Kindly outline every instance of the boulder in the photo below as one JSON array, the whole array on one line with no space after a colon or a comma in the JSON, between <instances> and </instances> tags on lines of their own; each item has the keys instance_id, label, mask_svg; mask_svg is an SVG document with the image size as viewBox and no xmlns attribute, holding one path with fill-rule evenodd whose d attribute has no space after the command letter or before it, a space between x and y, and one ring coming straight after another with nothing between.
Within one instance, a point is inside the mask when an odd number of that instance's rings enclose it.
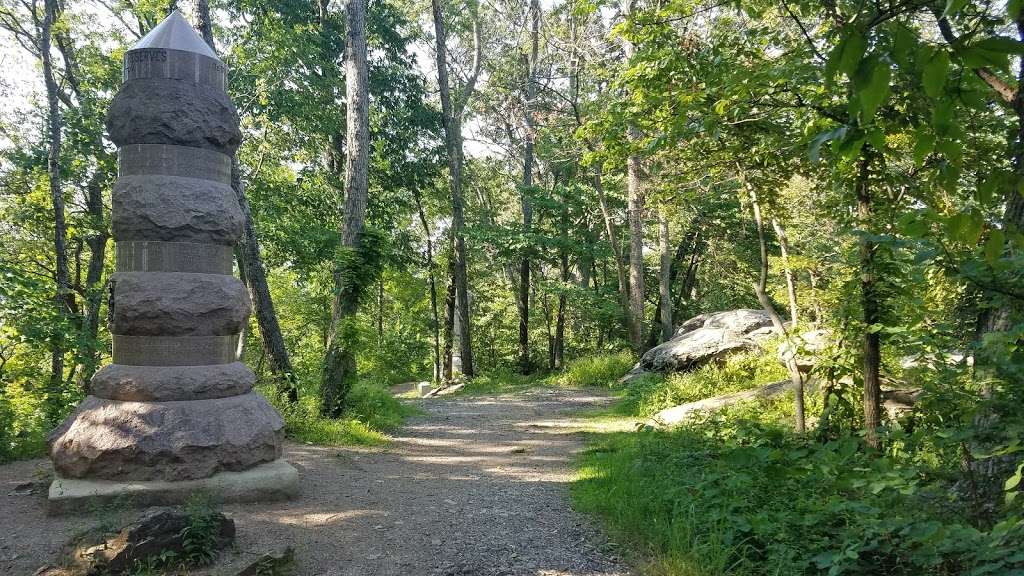
<instances>
[{"instance_id":1,"label":"boulder","mask_svg":"<svg viewBox=\"0 0 1024 576\"><path fill-rule=\"evenodd\" d=\"M669 427L678 425L695 416L702 413L712 413L732 405L751 400L762 398L769 398L793 389L793 383L789 380L784 380L756 388L704 399L664 409L655 414L651 419L649 425L657 427Z\"/></svg>"},{"instance_id":2,"label":"boulder","mask_svg":"<svg viewBox=\"0 0 1024 576\"><path fill-rule=\"evenodd\" d=\"M764 310L741 309L700 315L682 324L672 339L647 351L631 374L635 375L644 372L672 372L692 370L710 362L734 353L754 349L772 336L771 320Z\"/></svg>"},{"instance_id":3,"label":"boulder","mask_svg":"<svg viewBox=\"0 0 1024 576\"><path fill-rule=\"evenodd\" d=\"M252 370L239 361L226 364L194 366L141 366L110 364L103 367L92 378L90 390L93 395L104 399L142 402L151 401L192 400L223 398L247 393L252 390L256 377Z\"/></svg>"},{"instance_id":4,"label":"boulder","mask_svg":"<svg viewBox=\"0 0 1024 576\"><path fill-rule=\"evenodd\" d=\"M231 100L222 90L209 86L170 79L138 79L125 82L112 100L106 121L107 132L114 143L119 146L130 144L170 144L208 149L227 154L234 153L241 141L238 114Z\"/></svg>"},{"instance_id":5,"label":"boulder","mask_svg":"<svg viewBox=\"0 0 1024 576\"><path fill-rule=\"evenodd\" d=\"M285 422L260 395L251 392L243 395L207 400L156 402L127 402L87 396L72 415L49 436L50 456L57 474L64 478L83 478L109 480L158 480L171 481L207 478L220 471L240 471L280 458Z\"/></svg>"},{"instance_id":6,"label":"boulder","mask_svg":"<svg viewBox=\"0 0 1024 576\"><path fill-rule=\"evenodd\" d=\"M73 541L63 550L61 563L69 573L81 575L122 574L132 573L140 565L159 562L169 553L173 553L176 559L185 560L188 553L186 543L187 531L192 518L184 512L174 509L149 509L136 521L126 526L113 536L91 533ZM211 545L215 549L222 549L230 545L235 539L235 523L223 514L210 512Z\"/></svg>"},{"instance_id":7,"label":"boulder","mask_svg":"<svg viewBox=\"0 0 1024 576\"><path fill-rule=\"evenodd\" d=\"M243 232L243 218L237 199L230 185L212 180L168 175L137 175L119 177L112 190L112 230L115 241L140 240L175 242L208 243L232 245L239 241Z\"/></svg>"},{"instance_id":8,"label":"boulder","mask_svg":"<svg viewBox=\"0 0 1024 576\"><path fill-rule=\"evenodd\" d=\"M213 274L170 272L119 272L114 275L112 292L115 298L111 314L110 331L117 335L146 336L226 336L240 333L248 318L251 309L250 296L240 280L232 276Z\"/></svg>"}]
</instances>

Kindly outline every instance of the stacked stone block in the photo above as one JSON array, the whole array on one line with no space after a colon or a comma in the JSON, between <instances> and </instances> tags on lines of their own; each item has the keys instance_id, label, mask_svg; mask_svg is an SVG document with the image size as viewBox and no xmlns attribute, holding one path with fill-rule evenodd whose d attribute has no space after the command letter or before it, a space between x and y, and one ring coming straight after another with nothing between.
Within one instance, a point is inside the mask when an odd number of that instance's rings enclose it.
<instances>
[{"instance_id":1,"label":"stacked stone block","mask_svg":"<svg viewBox=\"0 0 1024 576\"><path fill-rule=\"evenodd\" d=\"M179 482L209 478L220 473L244 471L280 459L284 421L266 401L252 390L256 375L237 359L240 335L252 309L246 288L233 274L233 249L243 235L243 218L231 184L231 157L241 141L238 115L226 92L226 69L176 11L125 55L123 85L110 106L106 130L118 148L119 174L112 193L112 225L117 254L110 310L113 363L100 369L91 382L91 394L51 436L51 456L59 481L75 480Z\"/></svg>"}]
</instances>

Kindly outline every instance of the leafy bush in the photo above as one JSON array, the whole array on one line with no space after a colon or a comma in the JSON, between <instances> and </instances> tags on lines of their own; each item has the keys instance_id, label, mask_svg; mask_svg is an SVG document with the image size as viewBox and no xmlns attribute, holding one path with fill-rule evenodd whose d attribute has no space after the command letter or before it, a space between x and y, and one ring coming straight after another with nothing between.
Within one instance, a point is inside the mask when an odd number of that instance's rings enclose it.
<instances>
[{"instance_id":1,"label":"leafy bush","mask_svg":"<svg viewBox=\"0 0 1024 576\"><path fill-rule=\"evenodd\" d=\"M402 403L392 395L390 391L381 385L367 382L359 382L350 390L346 400L347 405L346 415L364 424L370 429L382 432L390 430L400 426L405 417L416 413L415 409Z\"/></svg>"},{"instance_id":2,"label":"leafy bush","mask_svg":"<svg viewBox=\"0 0 1024 576\"><path fill-rule=\"evenodd\" d=\"M564 370L551 378L553 383L560 386L576 387L597 386L612 387L635 363L635 357L628 351L620 351L604 354L581 357L568 362Z\"/></svg>"},{"instance_id":3,"label":"leafy bush","mask_svg":"<svg viewBox=\"0 0 1024 576\"><path fill-rule=\"evenodd\" d=\"M649 573L703 576L725 574L748 575L945 575L1024 574L1024 515L1010 490L1006 503L991 519L975 513L973 502L960 492L957 469L938 454L946 448L935 444L935 430L912 433L893 428L886 439L886 454L867 452L859 436L844 434L822 443L793 433L788 424L792 413L791 394L733 407L670 430L603 435L581 458L581 470L572 492L579 509L602 516L613 533L649 560ZM810 414L820 410L820 398L811 397ZM959 444L962 438L950 436L951 444Z\"/></svg>"},{"instance_id":4,"label":"leafy bush","mask_svg":"<svg viewBox=\"0 0 1024 576\"><path fill-rule=\"evenodd\" d=\"M46 451L46 438L49 428L47 423L43 404L44 399L41 395L30 393L17 383L13 382L0 389L0 463L21 459L42 456Z\"/></svg>"},{"instance_id":5,"label":"leafy bush","mask_svg":"<svg viewBox=\"0 0 1024 576\"><path fill-rule=\"evenodd\" d=\"M787 375L784 367L777 359L774 352L770 350L763 352L754 352L732 356L720 364L712 363L691 372L669 374L665 377L655 376L640 379L630 385L626 391L627 405L637 416L649 416L665 408L727 393L750 389L765 384L785 379Z\"/></svg>"}]
</instances>

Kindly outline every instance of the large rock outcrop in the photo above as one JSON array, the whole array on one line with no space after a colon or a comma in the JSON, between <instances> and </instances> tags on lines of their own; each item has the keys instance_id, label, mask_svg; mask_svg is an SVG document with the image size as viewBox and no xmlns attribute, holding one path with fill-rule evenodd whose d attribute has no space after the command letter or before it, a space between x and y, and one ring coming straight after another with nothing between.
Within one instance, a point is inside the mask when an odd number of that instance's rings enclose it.
<instances>
[{"instance_id":1,"label":"large rock outcrop","mask_svg":"<svg viewBox=\"0 0 1024 576\"><path fill-rule=\"evenodd\" d=\"M740 309L703 314L690 319L680 325L672 339L647 351L627 378L631 378L646 372L670 372L689 371L737 352L753 350L772 336L771 321L767 313L762 310L748 309Z\"/></svg>"}]
</instances>

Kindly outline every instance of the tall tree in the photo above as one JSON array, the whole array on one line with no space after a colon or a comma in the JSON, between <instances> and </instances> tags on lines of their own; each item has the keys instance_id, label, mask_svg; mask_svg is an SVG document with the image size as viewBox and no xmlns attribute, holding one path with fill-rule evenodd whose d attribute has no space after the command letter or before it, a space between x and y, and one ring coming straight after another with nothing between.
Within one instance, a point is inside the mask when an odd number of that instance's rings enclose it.
<instances>
[{"instance_id":1,"label":"tall tree","mask_svg":"<svg viewBox=\"0 0 1024 576\"><path fill-rule=\"evenodd\" d=\"M524 143L521 200L522 217L524 233L529 234L532 226L533 211L530 198L531 189L533 185L534 155L536 136L534 109L537 92L536 84L539 42L539 30L541 18L539 0L531 0L529 7L529 53L527 58L525 92L525 124L526 132ZM518 290L519 332L519 359L520 369L523 374L528 374L531 370L529 341L530 249L528 245L524 249L520 264L520 274Z\"/></svg>"},{"instance_id":2,"label":"tall tree","mask_svg":"<svg viewBox=\"0 0 1024 576\"><path fill-rule=\"evenodd\" d=\"M659 297L661 336L661 340L665 342L671 339L674 331L673 327L671 285L673 276L672 265L673 261L668 217L663 208L659 213L659 248L660 256L659 279Z\"/></svg>"},{"instance_id":3,"label":"tall tree","mask_svg":"<svg viewBox=\"0 0 1024 576\"><path fill-rule=\"evenodd\" d=\"M345 67L346 71L347 129L345 185L346 192L341 233L341 249L334 273L334 298L332 304L332 317L323 366L321 394L321 413L326 416L341 416L347 392L357 377L352 323L358 310L359 300L369 281L359 276L367 274L358 257L365 219L368 196L369 122L369 106L366 24L367 0L350 0L345 8L347 29Z\"/></svg>"},{"instance_id":4,"label":"tall tree","mask_svg":"<svg viewBox=\"0 0 1024 576\"><path fill-rule=\"evenodd\" d=\"M237 153L232 156L231 183L243 215L244 225L244 241L238 249L237 254L241 275L248 289L256 317L265 356L269 361L269 366L277 381L278 390L292 403L298 400L297 382L270 291L258 237L241 170ZM196 0L196 25L207 44L216 52L216 46L208 0Z\"/></svg>"},{"instance_id":5,"label":"tall tree","mask_svg":"<svg viewBox=\"0 0 1024 576\"><path fill-rule=\"evenodd\" d=\"M459 316L455 323L458 333L458 338L463 373L471 378L474 374L473 353L472 347L467 257L464 231L465 225L463 189L463 154L462 124L465 106L474 91L481 65L482 53L479 18L476 6L472 4L473 32L473 61L469 77L462 89L460 98L452 100L447 59L447 38L443 12L438 0L432 0L432 14L435 33L437 73L444 125L447 161L449 167L452 210L451 232L454 262L452 282L455 286L455 313Z\"/></svg>"},{"instance_id":6,"label":"tall tree","mask_svg":"<svg viewBox=\"0 0 1024 576\"><path fill-rule=\"evenodd\" d=\"M645 194L642 181L643 175L642 161L636 147L641 134L635 123L629 121L626 137L630 148L627 157L627 215L629 227L629 316L630 339L637 353L642 355L645 350L644 329L644 318L645 290L643 253L644 229ZM628 63L637 52L633 40L623 37L624 57ZM630 17L635 7L635 0L624 0L624 12L626 19Z\"/></svg>"},{"instance_id":7,"label":"tall tree","mask_svg":"<svg viewBox=\"0 0 1024 576\"><path fill-rule=\"evenodd\" d=\"M66 241L67 233L61 175L61 140L62 124L58 92L59 88L55 76L52 50L53 28L60 12L58 0L44 0L44 11L40 29L39 50L42 62L47 104L47 123L48 149L47 169L49 189L54 220L53 238L54 260L55 264L53 273L56 286L54 301L59 330L66 328L63 321L70 316L74 306L71 293ZM58 401L64 387L64 356L63 335L56 334L51 337L51 369L48 406L52 420L58 418L60 405Z\"/></svg>"}]
</instances>

